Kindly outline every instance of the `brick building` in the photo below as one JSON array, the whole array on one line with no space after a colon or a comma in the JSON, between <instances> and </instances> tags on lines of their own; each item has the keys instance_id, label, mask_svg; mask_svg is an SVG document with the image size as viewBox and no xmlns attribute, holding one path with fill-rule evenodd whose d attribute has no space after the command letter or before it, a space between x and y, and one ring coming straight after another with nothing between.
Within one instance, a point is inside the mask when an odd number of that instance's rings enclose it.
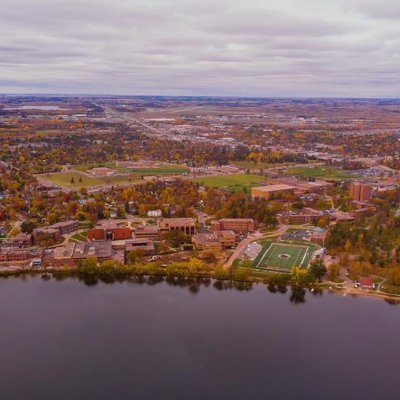
<instances>
[{"instance_id":1,"label":"brick building","mask_svg":"<svg viewBox=\"0 0 400 400\"><path fill-rule=\"evenodd\" d=\"M118 240L126 240L132 238L132 230L128 227L121 227L113 221L101 223L100 226L93 229L89 229L87 232L87 236L90 241Z\"/></svg>"},{"instance_id":2,"label":"brick building","mask_svg":"<svg viewBox=\"0 0 400 400\"><path fill-rule=\"evenodd\" d=\"M246 233L255 231L255 223L253 219L237 218L226 218L216 221L211 221L211 230L215 232L220 231L227 231L225 230L232 231L238 233Z\"/></svg>"},{"instance_id":3,"label":"brick building","mask_svg":"<svg viewBox=\"0 0 400 400\"><path fill-rule=\"evenodd\" d=\"M350 186L349 193L352 200L359 202L366 202L368 201L370 197L371 189L370 185L360 182L352 182Z\"/></svg>"},{"instance_id":4,"label":"brick building","mask_svg":"<svg viewBox=\"0 0 400 400\"><path fill-rule=\"evenodd\" d=\"M290 185L282 184L273 184L275 185L270 185L259 187L255 187L251 189L251 193L253 198L264 198L268 200L272 197L280 196L286 194L294 194L296 187Z\"/></svg>"},{"instance_id":5,"label":"brick building","mask_svg":"<svg viewBox=\"0 0 400 400\"><path fill-rule=\"evenodd\" d=\"M164 232L177 231L182 232L189 236L194 235L195 233L195 220L192 218L164 218L158 222L158 227L161 232L164 231Z\"/></svg>"}]
</instances>

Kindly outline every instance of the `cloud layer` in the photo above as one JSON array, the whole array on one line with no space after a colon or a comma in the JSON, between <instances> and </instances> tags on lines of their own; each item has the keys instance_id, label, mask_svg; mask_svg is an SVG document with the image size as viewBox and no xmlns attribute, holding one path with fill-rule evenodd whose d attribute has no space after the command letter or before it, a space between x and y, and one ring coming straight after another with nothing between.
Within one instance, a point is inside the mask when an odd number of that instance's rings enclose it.
<instances>
[{"instance_id":1,"label":"cloud layer","mask_svg":"<svg viewBox=\"0 0 400 400\"><path fill-rule=\"evenodd\" d=\"M302 96L400 96L400 2L396 0L278 0L62 0L2 0L0 10L0 92L7 93L169 94L174 95Z\"/></svg>"}]
</instances>

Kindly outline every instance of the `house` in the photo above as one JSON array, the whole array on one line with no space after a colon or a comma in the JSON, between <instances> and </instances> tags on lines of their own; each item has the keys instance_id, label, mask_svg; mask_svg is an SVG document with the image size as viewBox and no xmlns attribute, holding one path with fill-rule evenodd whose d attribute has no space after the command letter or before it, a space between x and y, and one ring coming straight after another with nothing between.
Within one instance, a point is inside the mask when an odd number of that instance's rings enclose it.
<instances>
[{"instance_id":1,"label":"house","mask_svg":"<svg viewBox=\"0 0 400 400\"><path fill-rule=\"evenodd\" d=\"M374 283L372 278L364 278L360 279L360 285L361 289L366 290L372 290L376 288L375 283Z\"/></svg>"},{"instance_id":2,"label":"house","mask_svg":"<svg viewBox=\"0 0 400 400\"><path fill-rule=\"evenodd\" d=\"M147 212L147 216L149 217L153 217L158 218L162 216L162 211L158 209L159 210L150 210Z\"/></svg>"}]
</instances>

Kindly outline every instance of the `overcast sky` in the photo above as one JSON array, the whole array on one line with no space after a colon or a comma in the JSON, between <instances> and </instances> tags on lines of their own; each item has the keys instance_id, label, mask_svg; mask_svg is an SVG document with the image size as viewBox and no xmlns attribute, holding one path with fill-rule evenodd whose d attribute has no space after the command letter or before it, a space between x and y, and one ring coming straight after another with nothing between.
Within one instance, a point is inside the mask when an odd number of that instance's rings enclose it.
<instances>
[{"instance_id":1,"label":"overcast sky","mask_svg":"<svg viewBox=\"0 0 400 400\"><path fill-rule=\"evenodd\" d=\"M287 96L400 97L400 0L0 0L0 93L72 93L105 94L228 95L245 96Z\"/></svg>"}]
</instances>

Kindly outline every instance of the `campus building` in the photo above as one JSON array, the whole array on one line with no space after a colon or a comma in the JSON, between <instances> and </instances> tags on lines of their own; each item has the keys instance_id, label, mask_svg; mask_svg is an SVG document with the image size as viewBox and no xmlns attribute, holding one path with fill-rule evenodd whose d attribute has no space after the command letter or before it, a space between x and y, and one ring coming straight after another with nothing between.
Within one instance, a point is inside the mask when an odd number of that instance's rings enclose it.
<instances>
[{"instance_id":1,"label":"campus building","mask_svg":"<svg viewBox=\"0 0 400 400\"><path fill-rule=\"evenodd\" d=\"M370 197L371 189L370 185L360 182L352 182L350 186L349 192L351 197L353 201L362 202L366 202L368 201Z\"/></svg>"},{"instance_id":2,"label":"campus building","mask_svg":"<svg viewBox=\"0 0 400 400\"><path fill-rule=\"evenodd\" d=\"M195 234L195 220L192 218L164 218L158 222L158 227L161 232L164 231L164 232L177 231L182 232L190 236Z\"/></svg>"},{"instance_id":3,"label":"campus building","mask_svg":"<svg viewBox=\"0 0 400 400\"><path fill-rule=\"evenodd\" d=\"M32 234L35 242L39 242L44 240L51 239L57 242L61 237L63 235L71 234L79 230L79 221L75 220L70 221L66 221L53 224L49 226L37 228L33 230Z\"/></svg>"},{"instance_id":4,"label":"campus building","mask_svg":"<svg viewBox=\"0 0 400 400\"><path fill-rule=\"evenodd\" d=\"M217 232L196 234L192 236L192 242L196 250L205 251L219 251L223 249L235 247L237 243L237 237L234 231L218 231Z\"/></svg>"},{"instance_id":5,"label":"campus building","mask_svg":"<svg viewBox=\"0 0 400 400\"><path fill-rule=\"evenodd\" d=\"M65 244L66 245L54 249L53 257L53 261L56 266L65 265L77 265L81 261L89 257L96 257L99 263L113 258L112 241L102 241L100 242L79 242L74 243L70 242Z\"/></svg>"},{"instance_id":6,"label":"campus building","mask_svg":"<svg viewBox=\"0 0 400 400\"><path fill-rule=\"evenodd\" d=\"M270 185L259 187L255 187L251 189L251 193L253 198L264 198L268 200L269 199L276 196L279 196L287 194L294 194L296 188L294 186L283 184L272 184L274 185Z\"/></svg>"},{"instance_id":7,"label":"campus building","mask_svg":"<svg viewBox=\"0 0 400 400\"><path fill-rule=\"evenodd\" d=\"M130 228L125 226L121 227L113 221L106 221L101 223L100 223L98 227L91 229L87 230L87 236L90 241L118 240L124 240L132 238L132 232Z\"/></svg>"},{"instance_id":8,"label":"campus building","mask_svg":"<svg viewBox=\"0 0 400 400\"><path fill-rule=\"evenodd\" d=\"M126 253L139 250L140 251L145 255L147 255L154 254L155 250L155 249L153 241L147 238L136 238L134 239L126 240L125 245L125 249Z\"/></svg>"},{"instance_id":9,"label":"campus building","mask_svg":"<svg viewBox=\"0 0 400 400\"><path fill-rule=\"evenodd\" d=\"M211 229L213 232L224 231L232 231L238 233L246 233L255 231L255 223L253 219L239 218L226 218L216 221L211 221Z\"/></svg>"},{"instance_id":10,"label":"campus building","mask_svg":"<svg viewBox=\"0 0 400 400\"><path fill-rule=\"evenodd\" d=\"M147 238L157 240L159 239L159 228L156 226L147 226L140 225L135 228L134 232L135 238Z\"/></svg>"},{"instance_id":11,"label":"campus building","mask_svg":"<svg viewBox=\"0 0 400 400\"><path fill-rule=\"evenodd\" d=\"M217 236L213 233L200 233L202 234L197 234L193 236L192 237L192 242L196 249L196 250L203 251L208 251L213 252L222 250L222 245Z\"/></svg>"}]
</instances>

